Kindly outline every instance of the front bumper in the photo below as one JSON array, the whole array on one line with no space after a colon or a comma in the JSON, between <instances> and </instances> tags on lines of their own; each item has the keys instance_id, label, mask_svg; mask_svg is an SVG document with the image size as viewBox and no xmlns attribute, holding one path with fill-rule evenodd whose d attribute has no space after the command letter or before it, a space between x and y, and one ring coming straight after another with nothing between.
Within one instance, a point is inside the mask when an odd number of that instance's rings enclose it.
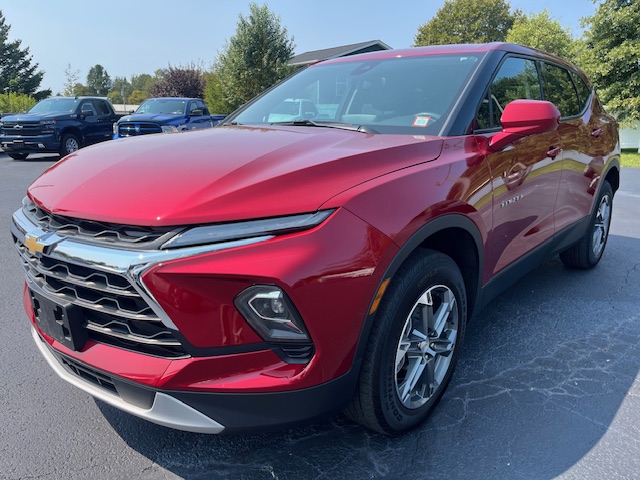
<instances>
[{"instance_id":1,"label":"front bumper","mask_svg":"<svg viewBox=\"0 0 640 480\"><path fill-rule=\"evenodd\" d=\"M24 137L12 136L0 136L0 145L5 152L28 153L34 153L38 152L47 153L58 152L60 148L60 139L54 134L49 134L47 135L41 135Z\"/></svg>"},{"instance_id":2,"label":"front bumper","mask_svg":"<svg viewBox=\"0 0 640 480\"><path fill-rule=\"evenodd\" d=\"M71 364L62 360L65 358L54 352L32 327L32 335L39 350L51 368L64 380L91 395L119 409L157 424L172 428L198 433L218 434L222 432L225 427L177 399L162 392L155 392L151 398L151 404L148 408L132 403L134 396L129 396L129 401L125 400L126 392L130 392L123 383L118 390L117 383L109 382L114 385L115 393L102 386L93 370L77 368L72 370ZM141 400L135 403L141 404L147 400L144 396L137 396ZM102 385L106 382L103 377Z\"/></svg>"},{"instance_id":3,"label":"front bumper","mask_svg":"<svg viewBox=\"0 0 640 480\"><path fill-rule=\"evenodd\" d=\"M32 327L32 335L37 346L44 358L57 375L74 386L114 407L159 425L190 432L212 434L283 428L339 412L345 407L353 395L357 377L357 368L339 378L318 386L294 391L270 393L235 393L168 391L154 389L118 378L106 372L102 372L57 352Z\"/></svg>"}]
</instances>

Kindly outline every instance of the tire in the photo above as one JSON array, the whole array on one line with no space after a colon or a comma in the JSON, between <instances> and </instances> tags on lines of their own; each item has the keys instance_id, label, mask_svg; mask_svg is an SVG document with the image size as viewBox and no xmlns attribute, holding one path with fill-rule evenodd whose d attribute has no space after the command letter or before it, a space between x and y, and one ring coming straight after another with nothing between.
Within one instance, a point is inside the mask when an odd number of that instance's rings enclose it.
<instances>
[{"instance_id":1,"label":"tire","mask_svg":"<svg viewBox=\"0 0 640 480\"><path fill-rule=\"evenodd\" d=\"M612 189L609 183L605 180L602 185L587 231L583 237L579 242L568 249L560 253L560 259L567 267L581 269L589 269L594 267L600 260L604 252L608 237L612 211L613 193Z\"/></svg>"},{"instance_id":2,"label":"tire","mask_svg":"<svg viewBox=\"0 0 640 480\"><path fill-rule=\"evenodd\" d=\"M26 160L29 154L27 153L8 153L9 157L10 157L15 160Z\"/></svg>"},{"instance_id":3,"label":"tire","mask_svg":"<svg viewBox=\"0 0 640 480\"><path fill-rule=\"evenodd\" d=\"M417 426L426 419L438 403L452 376L464 336L467 316L467 301L463 278L456 264L450 257L432 250L420 250L411 255L395 276L381 302L367 345L355 395L345 412L352 419L372 429L385 434L396 434Z\"/></svg>"},{"instance_id":4,"label":"tire","mask_svg":"<svg viewBox=\"0 0 640 480\"><path fill-rule=\"evenodd\" d=\"M60 150L60 156L63 157L80 149L81 145L79 140L77 136L73 134L65 134L62 139Z\"/></svg>"}]
</instances>

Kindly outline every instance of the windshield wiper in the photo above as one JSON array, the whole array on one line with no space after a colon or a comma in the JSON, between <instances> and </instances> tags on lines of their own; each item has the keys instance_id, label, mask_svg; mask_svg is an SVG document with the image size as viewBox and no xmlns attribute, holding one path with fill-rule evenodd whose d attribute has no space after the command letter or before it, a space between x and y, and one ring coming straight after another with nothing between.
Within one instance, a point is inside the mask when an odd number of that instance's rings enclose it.
<instances>
[{"instance_id":1,"label":"windshield wiper","mask_svg":"<svg viewBox=\"0 0 640 480\"><path fill-rule=\"evenodd\" d=\"M315 121L307 119L300 119L302 120L297 120L282 122L271 122L270 125L303 126L308 126L324 128L336 128L345 130L356 131L369 134L375 134L379 132L367 126L361 125L356 125L348 123Z\"/></svg>"}]
</instances>

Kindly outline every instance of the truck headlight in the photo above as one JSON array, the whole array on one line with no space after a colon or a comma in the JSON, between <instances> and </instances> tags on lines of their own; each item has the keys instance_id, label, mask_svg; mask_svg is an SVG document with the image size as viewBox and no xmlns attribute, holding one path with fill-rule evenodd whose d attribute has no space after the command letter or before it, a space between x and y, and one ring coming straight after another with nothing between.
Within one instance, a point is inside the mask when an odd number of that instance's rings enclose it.
<instances>
[{"instance_id":1,"label":"truck headlight","mask_svg":"<svg viewBox=\"0 0 640 480\"><path fill-rule=\"evenodd\" d=\"M56 124L56 120L44 120L40 122L43 125L54 125Z\"/></svg>"},{"instance_id":2,"label":"truck headlight","mask_svg":"<svg viewBox=\"0 0 640 480\"><path fill-rule=\"evenodd\" d=\"M116 123L114 123L112 129L114 135L118 135L119 133L119 125Z\"/></svg>"},{"instance_id":3,"label":"truck headlight","mask_svg":"<svg viewBox=\"0 0 640 480\"><path fill-rule=\"evenodd\" d=\"M162 125L161 127L161 131L164 133L171 133L178 132L178 129L174 126L166 125Z\"/></svg>"},{"instance_id":4,"label":"truck headlight","mask_svg":"<svg viewBox=\"0 0 640 480\"><path fill-rule=\"evenodd\" d=\"M265 341L282 342L311 342L310 338L299 314L290 300L283 290L276 286L266 285L254 285L241 292L234 301L236 307L250 325Z\"/></svg>"}]
</instances>

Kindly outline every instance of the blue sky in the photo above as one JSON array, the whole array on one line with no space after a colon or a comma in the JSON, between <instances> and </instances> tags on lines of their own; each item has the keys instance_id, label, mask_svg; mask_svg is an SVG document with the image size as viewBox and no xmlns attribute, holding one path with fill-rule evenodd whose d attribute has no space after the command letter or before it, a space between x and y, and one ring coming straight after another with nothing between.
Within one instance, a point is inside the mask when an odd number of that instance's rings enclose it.
<instances>
[{"instance_id":1,"label":"blue sky","mask_svg":"<svg viewBox=\"0 0 640 480\"><path fill-rule=\"evenodd\" d=\"M177 66L195 62L209 68L229 37L234 35L239 14L247 15L250 2L238 0L139 0L135 2L96 2L89 0L2 0L0 8L11 27L10 39L21 39L45 73L41 88L51 88L54 93L62 91L65 80L64 71L68 64L80 72L80 80L84 82L90 66L101 64L112 77L153 72L170 64ZM295 39L296 53L377 39L395 48L411 47L418 27L428 21L443 4L444 0L349 1L343 0L272 0L267 3L270 9L281 17L282 24ZM597 7L591 0L510 0L511 6L529 13L548 9L553 17L572 30L575 36L581 34L579 18L592 15Z\"/></svg>"}]
</instances>

